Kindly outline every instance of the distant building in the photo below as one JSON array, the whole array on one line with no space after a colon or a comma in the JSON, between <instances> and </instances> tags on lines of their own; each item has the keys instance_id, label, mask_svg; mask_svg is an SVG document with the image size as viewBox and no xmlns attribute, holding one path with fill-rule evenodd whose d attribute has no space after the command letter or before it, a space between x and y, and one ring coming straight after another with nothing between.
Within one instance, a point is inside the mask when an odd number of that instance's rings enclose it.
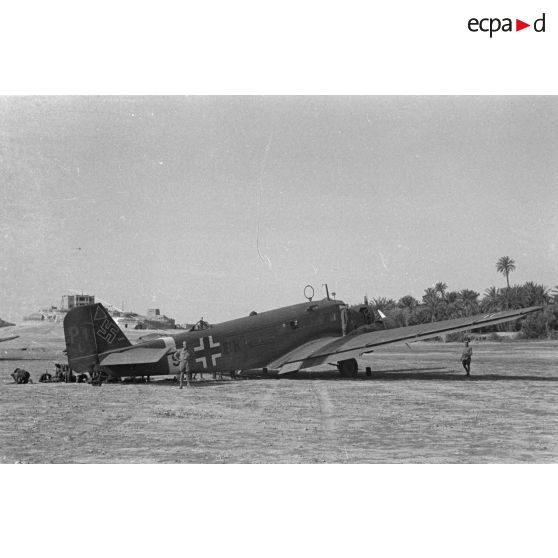
<instances>
[{"instance_id":1,"label":"distant building","mask_svg":"<svg viewBox=\"0 0 558 558\"><path fill-rule=\"evenodd\" d=\"M119 311L118 315L113 314L113 318L116 324L122 329L144 329L145 327L143 321L138 317L129 313L120 313Z\"/></svg>"},{"instance_id":2,"label":"distant building","mask_svg":"<svg viewBox=\"0 0 558 558\"><path fill-rule=\"evenodd\" d=\"M175 320L164 315L160 314L160 309L156 308L152 308L147 310L147 316L144 323L147 329L175 329L176 325Z\"/></svg>"},{"instance_id":3,"label":"distant building","mask_svg":"<svg viewBox=\"0 0 558 558\"><path fill-rule=\"evenodd\" d=\"M132 312L125 312L108 304L106 309L113 318L116 324L122 329L176 329L176 325L175 320L166 316L161 313L159 308L151 308L147 310L147 316L142 316ZM23 320L40 321L49 321L62 322L67 312L78 307L95 304L95 296L86 294L77 294L75 295L63 295L60 308L53 306L47 309L42 309L37 312L24 316Z\"/></svg>"},{"instance_id":4,"label":"distant building","mask_svg":"<svg viewBox=\"0 0 558 558\"><path fill-rule=\"evenodd\" d=\"M51 306L47 308L40 309L36 312L23 316L23 321L40 321L59 322L63 321L66 311L62 310L55 306Z\"/></svg>"},{"instance_id":5,"label":"distant building","mask_svg":"<svg viewBox=\"0 0 558 558\"><path fill-rule=\"evenodd\" d=\"M68 311L74 308L82 306L90 305L95 303L95 297L92 295L86 295L83 294L79 295L62 295L61 310L64 311Z\"/></svg>"},{"instance_id":6,"label":"distant building","mask_svg":"<svg viewBox=\"0 0 558 558\"><path fill-rule=\"evenodd\" d=\"M68 311L74 308L95 303L95 297L92 295L82 295L62 295L61 307L53 306L46 308L40 309L36 312L27 315L23 317L23 320L28 321L40 321L61 322Z\"/></svg>"}]
</instances>

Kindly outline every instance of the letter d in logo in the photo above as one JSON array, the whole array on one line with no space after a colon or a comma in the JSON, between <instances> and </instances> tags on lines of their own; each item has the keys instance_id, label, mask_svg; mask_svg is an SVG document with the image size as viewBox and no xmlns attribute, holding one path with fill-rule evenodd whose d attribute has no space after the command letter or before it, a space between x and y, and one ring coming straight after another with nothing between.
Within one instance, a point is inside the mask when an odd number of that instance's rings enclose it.
<instances>
[{"instance_id":1,"label":"letter d in logo","mask_svg":"<svg viewBox=\"0 0 558 558\"><path fill-rule=\"evenodd\" d=\"M533 27L536 32L545 32L545 13L543 13L541 18L538 19L534 21Z\"/></svg>"}]
</instances>

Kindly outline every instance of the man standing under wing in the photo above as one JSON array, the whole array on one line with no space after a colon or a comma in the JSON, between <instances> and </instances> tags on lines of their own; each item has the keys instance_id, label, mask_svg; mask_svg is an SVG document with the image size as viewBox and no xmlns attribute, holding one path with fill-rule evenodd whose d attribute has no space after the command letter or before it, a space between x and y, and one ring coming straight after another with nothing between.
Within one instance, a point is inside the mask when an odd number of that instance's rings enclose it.
<instances>
[{"instance_id":1,"label":"man standing under wing","mask_svg":"<svg viewBox=\"0 0 558 558\"><path fill-rule=\"evenodd\" d=\"M183 387L184 377L185 373L188 376L186 381L187 387L190 386L190 383L192 375L191 367L192 359L192 353L188 347L186 341L183 341L183 347L177 351L178 355L179 362L180 380L180 389L184 388Z\"/></svg>"},{"instance_id":2,"label":"man standing under wing","mask_svg":"<svg viewBox=\"0 0 558 558\"><path fill-rule=\"evenodd\" d=\"M461 358L462 365L466 372L466 376L470 376L470 368L472 356L473 350L472 352L472 347L469 346L469 342L468 339L465 343L464 349Z\"/></svg>"}]
</instances>

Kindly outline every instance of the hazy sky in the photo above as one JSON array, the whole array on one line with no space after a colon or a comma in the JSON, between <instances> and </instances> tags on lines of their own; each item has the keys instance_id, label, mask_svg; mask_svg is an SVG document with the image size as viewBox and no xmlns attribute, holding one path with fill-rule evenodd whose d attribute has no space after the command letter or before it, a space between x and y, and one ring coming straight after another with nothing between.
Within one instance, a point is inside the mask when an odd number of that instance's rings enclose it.
<instances>
[{"instance_id":1,"label":"hazy sky","mask_svg":"<svg viewBox=\"0 0 558 558\"><path fill-rule=\"evenodd\" d=\"M515 259L517 267L510 282L536 281L550 287L558 283L558 97L13 97L0 99L1 279L0 317L18 322L24 314L60 301L62 294L80 290L141 313L153 306L182 322L205 318L216 322L304 300L303 287L310 282L321 299L325 282L345 302L359 302L364 295L399 298L407 293L420 298L425 288L442 280L453 290L471 287L482 294L490 285L503 286L506 280L494 270L497 258L507 254Z\"/></svg>"}]
</instances>

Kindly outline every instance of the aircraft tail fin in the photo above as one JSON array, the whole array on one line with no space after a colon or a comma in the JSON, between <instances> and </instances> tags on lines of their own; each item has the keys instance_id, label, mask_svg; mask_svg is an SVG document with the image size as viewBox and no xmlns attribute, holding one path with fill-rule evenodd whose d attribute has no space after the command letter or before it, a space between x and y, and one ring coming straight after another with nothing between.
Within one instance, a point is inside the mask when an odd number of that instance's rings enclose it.
<instances>
[{"instance_id":1,"label":"aircraft tail fin","mask_svg":"<svg viewBox=\"0 0 558 558\"><path fill-rule=\"evenodd\" d=\"M110 351L131 346L130 342L114 321L102 304L96 304L78 307L69 311L64 319L64 331L68 361L71 369L77 372L87 372L90 366L99 362L98 355Z\"/></svg>"}]
</instances>

